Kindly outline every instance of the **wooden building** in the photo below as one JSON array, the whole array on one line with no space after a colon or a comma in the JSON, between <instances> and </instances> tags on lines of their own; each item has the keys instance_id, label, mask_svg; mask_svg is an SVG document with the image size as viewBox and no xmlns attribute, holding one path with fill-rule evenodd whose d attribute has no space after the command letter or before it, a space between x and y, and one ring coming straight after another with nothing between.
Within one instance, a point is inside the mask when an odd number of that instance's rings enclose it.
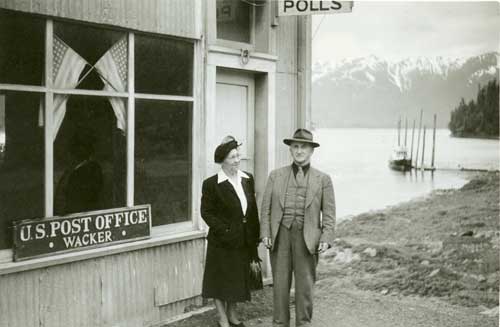
<instances>
[{"instance_id":1,"label":"wooden building","mask_svg":"<svg viewBox=\"0 0 500 327\"><path fill-rule=\"evenodd\" d=\"M231 134L243 142L243 168L255 174L259 201L269 170L289 162L288 150L281 141L298 127L310 125L310 103L311 18L307 16L277 17L275 2L268 0L0 0L0 215L0 327L115 326L160 326L193 305L200 305L206 229L199 212L202 181L219 168L213 163L213 151L224 135ZM72 150L73 138L81 133L90 141L102 172L102 189L99 194L99 210L151 203L153 228L150 239L14 262L12 246L12 222L21 219L47 217L64 214L61 191L66 172L72 165L68 155Z\"/></svg>"}]
</instances>

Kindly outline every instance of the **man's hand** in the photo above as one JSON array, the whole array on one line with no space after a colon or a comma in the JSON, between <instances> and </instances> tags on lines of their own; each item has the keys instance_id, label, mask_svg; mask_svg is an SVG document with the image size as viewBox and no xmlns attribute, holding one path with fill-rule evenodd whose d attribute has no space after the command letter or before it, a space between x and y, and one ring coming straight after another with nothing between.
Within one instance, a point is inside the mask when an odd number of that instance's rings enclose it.
<instances>
[{"instance_id":1,"label":"man's hand","mask_svg":"<svg viewBox=\"0 0 500 327\"><path fill-rule=\"evenodd\" d=\"M271 249L272 245L272 242L270 238L268 237L264 237L262 240L263 243L266 248Z\"/></svg>"},{"instance_id":2,"label":"man's hand","mask_svg":"<svg viewBox=\"0 0 500 327\"><path fill-rule=\"evenodd\" d=\"M329 244L325 242L320 242L318 248L318 253L321 253L325 251L329 248Z\"/></svg>"}]
</instances>

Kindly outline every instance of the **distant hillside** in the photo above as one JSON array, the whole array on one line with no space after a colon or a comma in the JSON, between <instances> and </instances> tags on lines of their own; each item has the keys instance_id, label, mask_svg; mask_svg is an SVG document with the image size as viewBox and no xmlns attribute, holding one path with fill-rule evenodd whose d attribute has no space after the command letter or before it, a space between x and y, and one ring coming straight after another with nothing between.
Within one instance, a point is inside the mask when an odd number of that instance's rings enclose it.
<instances>
[{"instance_id":1,"label":"distant hillside","mask_svg":"<svg viewBox=\"0 0 500 327\"><path fill-rule=\"evenodd\" d=\"M468 101L476 97L479 84L484 85L498 76L497 53L489 53L467 59L421 58L411 58L397 62L389 62L374 56L343 61L338 63L315 63L312 68L313 72L312 97L312 118L316 127L395 127L399 115L407 116L410 122L417 117L420 109L424 110L424 123L431 125L433 113L438 113L438 127L447 127L450 119L450 114L457 104L457 99L463 98Z\"/></svg>"},{"instance_id":2,"label":"distant hillside","mask_svg":"<svg viewBox=\"0 0 500 327\"><path fill-rule=\"evenodd\" d=\"M449 124L449 128L454 136L475 137L499 137L499 86L496 79L483 86L479 89L476 99L472 100L468 103L462 98L458 106L451 113L451 119Z\"/></svg>"}]
</instances>

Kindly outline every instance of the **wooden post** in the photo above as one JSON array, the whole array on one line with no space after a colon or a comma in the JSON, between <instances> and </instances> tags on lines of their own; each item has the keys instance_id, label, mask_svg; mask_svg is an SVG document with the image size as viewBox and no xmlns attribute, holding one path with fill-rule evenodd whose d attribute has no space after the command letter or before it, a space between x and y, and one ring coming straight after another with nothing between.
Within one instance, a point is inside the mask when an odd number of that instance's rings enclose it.
<instances>
[{"instance_id":1,"label":"wooden post","mask_svg":"<svg viewBox=\"0 0 500 327\"><path fill-rule=\"evenodd\" d=\"M406 150L407 142L407 134L408 124L408 120L406 116L405 121L405 133L404 144Z\"/></svg>"},{"instance_id":2,"label":"wooden post","mask_svg":"<svg viewBox=\"0 0 500 327\"><path fill-rule=\"evenodd\" d=\"M426 131L426 127L424 124L423 131L422 148L421 168L421 170L424 170L424 165L425 151L425 147Z\"/></svg>"},{"instance_id":3,"label":"wooden post","mask_svg":"<svg viewBox=\"0 0 500 327\"><path fill-rule=\"evenodd\" d=\"M46 23L45 28L45 85L49 91L45 93L44 106L44 144L45 148L44 171L45 184L44 195L44 213L45 217L49 217L53 216L54 178L54 161L53 157L54 149L54 138L53 115L54 94L52 90L53 86L52 74L53 70L53 21L49 19Z\"/></svg>"},{"instance_id":4,"label":"wooden post","mask_svg":"<svg viewBox=\"0 0 500 327\"><path fill-rule=\"evenodd\" d=\"M414 138L416 123L415 119L414 119L413 124L412 135L411 142L411 146L410 159L412 165L413 163L413 150L414 142Z\"/></svg>"},{"instance_id":5,"label":"wooden post","mask_svg":"<svg viewBox=\"0 0 500 327\"><path fill-rule=\"evenodd\" d=\"M431 166L432 170L436 169L435 168L434 166L435 158L435 151L436 135L436 131L437 115L435 114L434 113L433 131L433 144L432 149Z\"/></svg>"},{"instance_id":6,"label":"wooden post","mask_svg":"<svg viewBox=\"0 0 500 327\"><path fill-rule=\"evenodd\" d=\"M420 120L418 132L417 145L416 153L415 168L419 167L418 166L418 160L419 152L420 140L422 124L423 114L423 110L421 110L420 115Z\"/></svg>"}]
</instances>

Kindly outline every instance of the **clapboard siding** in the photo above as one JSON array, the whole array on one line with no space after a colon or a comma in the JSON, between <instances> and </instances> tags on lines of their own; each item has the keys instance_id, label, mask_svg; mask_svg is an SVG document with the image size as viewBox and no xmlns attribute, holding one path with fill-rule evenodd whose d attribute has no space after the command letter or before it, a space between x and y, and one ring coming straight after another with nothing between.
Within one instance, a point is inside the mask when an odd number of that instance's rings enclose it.
<instances>
[{"instance_id":1,"label":"clapboard siding","mask_svg":"<svg viewBox=\"0 0 500 327\"><path fill-rule=\"evenodd\" d=\"M204 260L204 238L134 251L40 269L0 276L0 327L22 326L26 327L93 326L150 326L182 313L187 305L200 304L201 285Z\"/></svg>"},{"instance_id":2,"label":"clapboard siding","mask_svg":"<svg viewBox=\"0 0 500 327\"><path fill-rule=\"evenodd\" d=\"M277 41L276 52L278 57L277 68L277 73L297 73L297 66L298 62L297 57L297 48L298 40L297 36L298 26L298 19L294 16L279 17L279 24L277 27L276 36L277 34L276 43Z\"/></svg>"},{"instance_id":3,"label":"clapboard siding","mask_svg":"<svg viewBox=\"0 0 500 327\"><path fill-rule=\"evenodd\" d=\"M143 1L131 0L8 0L0 0L0 7L7 9L84 21L88 22L118 26L136 30L189 38L201 38L200 28L202 17L197 17L197 6L201 6L201 0L149 0Z\"/></svg>"},{"instance_id":4,"label":"clapboard siding","mask_svg":"<svg viewBox=\"0 0 500 327\"><path fill-rule=\"evenodd\" d=\"M276 166L280 167L284 165L289 164L291 159L288 147L283 143L283 139L290 137L296 128L297 124L296 120L297 104L297 75L288 73L276 73L276 116L279 117L276 121L276 128L275 132L276 140Z\"/></svg>"},{"instance_id":5,"label":"clapboard siding","mask_svg":"<svg viewBox=\"0 0 500 327\"><path fill-rule=\"evenodd\" d=\"M297 127L298 98L297 91L297 84L298 76L297 71L298 59L297 61L298 29L298 18L291 16L289 17L280 17L276 32L276 50L278 58L277 64L276 83L276 128L275 133L276 141L276 168L290 163L290 155L287 147L283 144L282 140L292 134Z\"/></svg>"}]
</instances>

